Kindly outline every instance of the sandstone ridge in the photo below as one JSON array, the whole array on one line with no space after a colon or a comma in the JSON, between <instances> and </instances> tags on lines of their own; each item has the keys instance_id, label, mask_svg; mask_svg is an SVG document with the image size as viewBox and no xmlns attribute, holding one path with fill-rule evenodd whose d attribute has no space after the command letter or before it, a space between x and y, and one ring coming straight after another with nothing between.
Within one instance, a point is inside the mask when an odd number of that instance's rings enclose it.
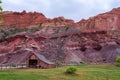
<instances>
[{"instance_id":1,"label":"sandstone ridge","mask_svg":"<svg viewBox=\"0 0 120 80\"><path fill-rule=\"evenodd\" d=\"M112 10L112 11L97 15L97 16L92 17L87 20L84 20L84 19L80 21L75 23L74 21L69 19L65 19L64 17L60 17L52 19L46 18L42 13L32 12L28 12L24 11L20 13L18 12L3 12L0 14L4 21L0 26L1 30L0 38L0 55L1 59L5 57L4 61L1 60L0 63L6 63L8 58L10 58L6 55L11 55L18 54L24 49L36 51L41 54L43 55L49 60L56 63L63 64L69 64L90 63L108 63L115 62L116 57L120 55L120 9L116 8ZM3 29L4 27L6 31L7 29L6 33ZM32 26L32 29L28 29L31 28ZM13 35L8 35L11 34Z\"/></svg>"}]
</instances>

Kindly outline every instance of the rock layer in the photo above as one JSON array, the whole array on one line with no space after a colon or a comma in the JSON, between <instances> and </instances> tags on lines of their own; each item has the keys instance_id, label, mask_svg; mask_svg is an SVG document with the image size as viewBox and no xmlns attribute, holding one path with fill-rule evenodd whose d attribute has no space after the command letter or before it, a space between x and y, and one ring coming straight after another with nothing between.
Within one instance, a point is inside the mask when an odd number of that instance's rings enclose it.
<instances>
[{"instance_id":1,"label":"rock layer","mask_svg":"<svg viewBox=\"0 0 120 80\"><path fill-rule=\"evenodd\" d=\"M34 12L29 12L27 13L26 11L20 12L22 13L18 12L5 11L0 14L0 15L3 20L3 23L0 24L0 27L4 28L2 27L13 28L21 28L34 27L49 26L56 26L54 27L61 26L73 26L75 25L74 21L70 19L66 19L63 17L59 17L51 19L50 18L46 18L42 13Z\"/></svg>"},{"instance_id":2,"label":"rock layer","mask_svg":"<svg viewBox=\"0 0 120 80\"><path fill-rule=\"evenodd\" d=\"M38 31L33 32L25 31L14 34L6 37L2 40L0 40L0 56L16 53L21 51L25 49L30 49L34 51L36 51L43 55L48 59L56 63L62 64L61 63L67 64L65 63L72 64L77 64L85 62L88 63L108 63L115 62L116 57L120 55L120 29L120 10L118 7L117 9L113 9L112 11L106 13L100 14L94 17L89 18L88 20L84 20L84 19L76 23L72 20L66 19L64 17L60 17L52 19L50 19L46 18L43 14L35 12L33 13L26 13L24 10L22 13L14 12L3 12L1 15L4 21L0 26L0 28L21 28L38 27L42 27L37 30ZM2 60L0 63L3 63Z\"/></svg>"},{"instance_id":3,"label":"rock layer","mask_svg":"<svg viewBox=\"0 0 120 80\"><path fill-rule=\"evenodd\" d=\"M25 32L16 34L16 35L8 37L3 41L0 44L0 55L5 55L19 52L25 49L29 49L34 51L34 50L39 52L39 53L43 55L48 59L54 62L73 64L78 64L83 62L90 63L103 63L114 62L116 57L119 56L120 56L120 45L119 40L120 42L120 35L119 38L115 38L115 36L113 32L109 32L109 33L105 31L89 32L81 32L81 30L77 29L77 32L74 27L57 27L50 28L51 29L51 33L49 33L49 28L49 27L45 27L42 29L44 29L43 31L41 30L34 33L28 34ZM120 31L119 32L120 34Z\"/></svg>"},{"instance_id":4,"label":"rock layer","mask_svg":"<svg viewBox=\"0 0 120 80\"><path fill-rule=\"evenodd\" d=\"M115 30L120 29L120 8L114 8L114 9L108 12L102 14L96 15L98 16L91 17L87 20L84 20L84 19L78 22L77 24L79 24L81 28L85 31L95 31L106 30L104 31Z\"/></svg>"}]
</instances>

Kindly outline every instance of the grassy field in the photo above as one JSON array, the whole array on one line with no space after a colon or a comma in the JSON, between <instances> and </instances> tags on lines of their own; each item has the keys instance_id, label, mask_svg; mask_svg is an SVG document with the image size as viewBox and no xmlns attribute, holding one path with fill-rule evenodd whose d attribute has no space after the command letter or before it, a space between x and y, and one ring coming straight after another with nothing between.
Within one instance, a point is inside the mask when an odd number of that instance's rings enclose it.
<instances>
[{"instance_id":1,"label":"grassy field","mask_svg":"<svg viewBox=\"0 0 120 80\"><path fill-rule=\"evenodd\" d=\"M64 67L52 69L20 69L4 70L0 70L0 80L120 80L120 67L118 67L111 65L86 65L82 66L74 66L78 69L77 70L76 74L70 75L64 73L68 67Z\"/></svg>"}]
</instances>

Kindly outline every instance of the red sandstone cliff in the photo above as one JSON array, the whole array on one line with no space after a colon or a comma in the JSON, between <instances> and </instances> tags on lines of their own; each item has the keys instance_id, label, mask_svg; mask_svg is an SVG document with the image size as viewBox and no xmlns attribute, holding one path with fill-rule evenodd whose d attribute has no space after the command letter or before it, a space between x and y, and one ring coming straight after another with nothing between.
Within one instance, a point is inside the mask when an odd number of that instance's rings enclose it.
<instances>
[{"instance_id":1,"label":"red sandstone cliff","mask_svg":"<svg viewBox=\"0 0 120 80\"><path fill-rule=\"evenodd\" d=\"M65 19L64 17L60 17L52 19L50 19L46 18L43 14L35 12L33 13L26 13L24 10L22 13L14 12L5 12L1 13L1 16L4 20L4 24L3 22L0 26L2 29L3 27L10 28L17 28L36 27L42 26L41 28L34 32L28 32L24 30L23 32L15 33L12 35L6 36L2 36L4 37L0 42L0 56L10 54L16 53L17 55L17 51L20 51L24 49L29 49L34 50L39 52L43 55L50 60L54 62L69 63L77 63L77 64L81 62L98 63L114 62L116 57L120 55L120 24L120 10L118 7L117 9L113 9L112 11L106 13L100 14L87 20L84 20L84 19L79 22L75 23L74 22L73 20ZM7 34L7 33L3 31L5 35Z\"/></svg>"},{"instance_id":2,"label":"red sandstone cliff","mask_svg":"<svg viewBox=\"0 0 120 80\"><path fill-rule=\"evenodd\" d=\"M96 15L98 16L91 17L87 20L82 20L77 23L77 25L78 23L80 27L85 31L94 31L98 30L96 31L103 30L107 31L112 30L116 30L120 29L120 8L114 8L114 9L108 12L102 14Z\"/></svg>"},{"instance_id":3,"label":"red sandstone cliff","mask_svg":"<svg viewBox=\"0 0 120 80\"><path fill-rule=\"evenodd\" d=\"M26 13L26 11L20 12L22 13L17 12L13 12L5 11L6 12L2 12L0 16L1 16L3 20L3 24L2 22L1 27L7 27L11 28L9 27L14 28L23 28L33 26L38 26L46 20L46 17L41 13L34 12L32 13L33 12Z\"/></svg>"},{"instance_id":4,"label":"red sandstone cliff","mask_svg":"<svg viewBox=\"0 0 120 80\"><path fill-rule=\"evenodd\" d=\"M50 18L46 18L42 13L34 12L28 12L24 11L20 13L21 12L14 12L6 11L1 13L0 15L3 19L4 21L1 25L0 23L0 27L9 27L18 28L33 27L48 26L56 27L63 26L70 26L79 27L84 31L94 31L98 30L96 31L104 30L106 31L111 30L115 30L120 29L120 8L114 8L114 9L108 12L102 14L96 15L98 16L91 17L87 20L83 19L78 22L75 23L74 21L70 19L66 19L63 17L59 17L51 19Z\"/></svg>"},{"instance_id":5,"label":"red sandstone cliff","mask_svg":"<svg viewBox=\"0 0 120 80\"><path fill-rule=\"evenodd\" d=\"M24 11L20 13L18 12L5 11L0 14L0 15L2 18L3 19L3 23L1 25L0 23L0 27L4 27L15 28L20 28L33 27L48 26L54 26L52 27L56 26L54 27L61 26L73 26L75 25L74 21L69 19L65 19L64 17L59 17L51 19L45 17L42 13L34 12L28 12L28 13L25 11Z\"/></svg>"}]
</instances>

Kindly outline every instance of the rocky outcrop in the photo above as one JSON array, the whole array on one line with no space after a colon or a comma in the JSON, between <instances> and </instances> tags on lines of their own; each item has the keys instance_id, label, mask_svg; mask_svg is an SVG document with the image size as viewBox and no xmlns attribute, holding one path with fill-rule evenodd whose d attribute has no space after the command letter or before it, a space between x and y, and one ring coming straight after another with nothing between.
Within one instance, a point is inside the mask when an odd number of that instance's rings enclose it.
<instances>
[{"instance_id":1,"label":"rocky outcrop","mask_svg":"<svg viewBox=\"0 0 120 80\"><path fill-rule=\"evenodd\" d=\"M45 56L45 57L51 61L58 63L78 64L83 62L90 63L103 63L114 62L116 57L119 56L120 56L120 45L119 40L120 42L120 36L118 35L115 34L114 32L98 31L94 32L81 32L81 29L80 29L73 27L45 27L41 29L41 30L34 33L28 34L27 32L19 33L15 35L7 37L5 40L0 43L0 53L1 55L6 54L18 53L16 52L19 51L26 49L29 49L34 50ZM118 37L117 38L115 38L116 36ZM48 29L50 28L51 30ZM118 32L120 32L119 30Z\"/></svg>"},{"instance_id":2,"label":"rocky outcrop","mask_svg":"<svg viewBox=\"0 0 120 80\"><path fill-rule=\"evenodd\" d=\"M65 26L63 27L67 26L72 27L70 26L79 27L81 28L83 32L89 32L105 30L105 31L114 30L120 29L120 8L114 8L114 9L108 12L102 14L96 15L98 16L91 17L87 20L83 19L78 22L75 23L73 20L69 19L65 19L65 18L61 16L62 17L52 18L54 19L46 18L42 13L34 12L28 12L24 11L20 13L21 12L15 12L5 11L0 14L1 18L2 16L3 22L4 23L0 24L0 27L14 28L18 28L35 27L42 27L49 26L56 27Z\"/></svg>"},{"instance_id":3,"label":"rocky outcrop","mask_svg":"<svg viewBox=\"0 0 120 80\"><path fill-rule=\"evenodd\" d=\"M82 20L77 23L78 25L79 23L79 25L83 30L84 31L96 31L97 30L98 31L103 30L107 31L111 30L115 30L120 29L120 8L114 8L114 9L108 12L102 14L96 15L98 16L91 17L87 20Z\"/></svg>"},{"instance_id":4,"label":"rocky outcrop","mask_svg":"<svg viewBox=\"0 0 120 80\"><path fill-rule=\"evenodd\" d=\"M120 28L119 24L120 20L120 10L118 7L117 9L113 9L112 11L106 13L100 14L94 17L89 18L88 20L84 20L84 19L79 22L75 23L73 20L65 19L64 17L60 17L52 19L46 18L43 14L35 12L30 13L32 12L26 13L24 10L22 13L14 12L5 12L1 13L1 17L5 20L4 21L0 26L0 28L6 28L7 32L11 33L13 35L9 35L3 30L1 30L1 34L3 31L4 35L0 34L0 37L2 37L0 41L0 58L2 54L3 55L6 55L16 53L17 55L17 51L19 52L25 49L29 49L37 52L43 55L49 60L59 64L62 63L67 64L65 63L72 64L77 64L85 62L88 63L108 63L115 62L116 57L120 55ZM15 30L12 30L8 28L15 28ZM30 27L32 27L31 29L25 30ZM38 29L34 31L33 29Z\"/></svg>"},{"instance_id":5,"label":"rocky outcrop","mask_svg":"<svg viewBox=\"0 0 120 80\"><path fill-rule=\"evenodd\" d=\"M59 26L75 26L75 25L74 21L70 19L66 19L63 17L59 17L51 19L50 18L46 18L42 13L34 12L28 12L28 13L25 11L21 12L21 13L19 12L5 11L0 14L0 15L3 20L3 21L0 25L0 27L4 28L2 27L11 28L22 28L35 27L50 26L56 27Z\"/></svg>"},{"instance_id":6,"label":"rocky outcrop","mask_svg":"<svg viewBox=\"0 0 120 80\"><path fill-rule=\"evenodd\" d=\"M46 20L46 18L42 13L32 12L27 13L26 11L20 12L22 13L16 12L5 12L7 11L3 12L0 14L1 18L2 16L3 22L4 23L0 24L1 27L14 28L24 28L32 26L36 27L37 25L37 27Z\"/></svg>"},{"instance_id":7,"label":"rocky outcrop","mask_svg":"<svg viewBox=\"0 0 120 80\"><path fill-rule=\"evenodd\" d=\"M69 27L74 26L75 26L75 24L73 20L69 19L65 19L65 18L61 16L61 17L54 18L52 19L47 19L43 24L42 22L41 26L45 26L43 27L48 26L56 27L65 26L63 27L67 26L71 26Z\"/></svg>"}]
</instances>

